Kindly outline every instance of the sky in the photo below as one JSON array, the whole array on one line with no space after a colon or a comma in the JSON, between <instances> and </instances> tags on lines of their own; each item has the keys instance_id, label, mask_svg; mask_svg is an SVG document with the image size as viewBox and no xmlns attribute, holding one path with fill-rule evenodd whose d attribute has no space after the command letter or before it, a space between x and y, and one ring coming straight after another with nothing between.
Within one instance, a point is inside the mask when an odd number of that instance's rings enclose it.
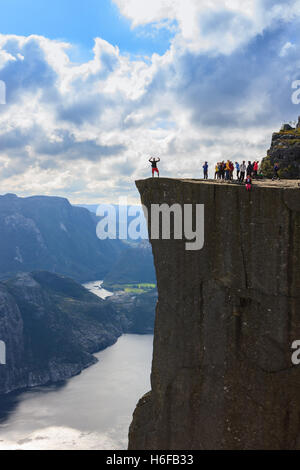
<instances>
[{"instance_id":1,"label":"sky","mask_svg":"<svg viewBox=\"0 0 300 470\"><path fill-rule=\"evenodd\" d=\"M68 197L74 203L118 202L119 197L128 197L128 202L139 202L134 180L151 176L149 159L152 155L161 157L161 176L201 178L203 161L209 161L211 177L215 162L229 158L237 161L263 158L270 145L271 136L283 123L296 120L300 112L300 105L292 101L293 83L300 78L300 0L254 0L90 0L0 0L0 83L6 87L6 104L0 104L0 194L15 193L21 196L40 194Z\"/></svg>"}]
</instances>

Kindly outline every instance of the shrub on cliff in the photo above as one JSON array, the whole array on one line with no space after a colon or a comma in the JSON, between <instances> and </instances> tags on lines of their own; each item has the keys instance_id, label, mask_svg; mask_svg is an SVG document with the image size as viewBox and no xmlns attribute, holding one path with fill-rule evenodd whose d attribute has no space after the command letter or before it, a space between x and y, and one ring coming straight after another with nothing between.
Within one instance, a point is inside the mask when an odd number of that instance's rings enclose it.
<instances>
[{"instance_id":1,"label":"shrub on cliff","mask_svg":"<svg viewBox=\"0 0 300 470\"><path fill-rule=\"evenodd\" d=\"M272 178L274 172L273 167L270 156L265 156L267 157L263 158L262 163L261 161L260 171L264 177L268 178Z\"/></svg>"},{"instance_id":2,"label":"shrub on cliff","mask_svg":"<svg viewBox=\"0 0 300 470\"><path fill-rule=\"evenodd\" d=\"M267 178L272 178L274 174L274 165L275 161L274 163L269 155L263 159L261 165L260 170L263 176ZM298 169L294 167L294 166L290 164L290 165L281 168L278 172L279 177L283 179L293 178L297 178L298 176Z\"/></svg>"}]
</instances>

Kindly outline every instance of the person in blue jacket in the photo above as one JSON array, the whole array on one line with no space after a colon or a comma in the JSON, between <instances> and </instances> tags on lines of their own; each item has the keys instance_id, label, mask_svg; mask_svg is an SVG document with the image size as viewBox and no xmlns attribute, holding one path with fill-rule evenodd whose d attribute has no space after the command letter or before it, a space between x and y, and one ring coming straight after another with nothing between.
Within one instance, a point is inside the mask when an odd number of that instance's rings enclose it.
<instances>
[{"instance_id":1,"label":"person in blue jacket","mask_svg":"<svg viewBox=\"0 0 300 470\"><path fill-rule=\"evenodd\" d=\"M240 166L238 162L235 162L235 164L237 175L237 180L239 180L240 176Z\"/></svg>"},{"instance_id":2,"label":"person in blue jacket","mask_svg":"<svg viewBox=\"0 0 300 470\"><path fill-rule=\"evenodd\" d=\"M273 168L274 170L274 174L272 180L278 179L279 181L280 179L280 178L278 174L278 172L280 168L278 163L275 163Z\"/></svg>"},{"instance_id":3,"label":"person in blue jacket","mask_svg":"<svg viewBox=\"0 0 300 470\"><path fill-rule=\"evenodd\" d=\"M208 162L205 162L205 164L203 166L204 179L207 180L208 178Z\"/></svg>"}]
</instances>

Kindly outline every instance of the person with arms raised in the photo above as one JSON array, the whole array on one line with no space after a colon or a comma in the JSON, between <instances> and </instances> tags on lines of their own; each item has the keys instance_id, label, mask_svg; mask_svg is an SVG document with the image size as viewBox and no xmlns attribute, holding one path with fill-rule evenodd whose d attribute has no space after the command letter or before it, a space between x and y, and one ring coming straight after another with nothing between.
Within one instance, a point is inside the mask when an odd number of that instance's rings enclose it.
<instances>
[{"instance_id":1,"label":"person with arms raised","mask_svg":"<svg viewBox=\"0 0 300 470\"><path fill-rule=\"evenodd\" d=\"M156 172L157 173L159 178L160 175L159 171L157 167L157 163L161 162L160 161L160 158L156 159L155 157L151 157L149 160L150 164L151 162L152 168L152 177L154 177Z\"/></svg>"}]
</instances>

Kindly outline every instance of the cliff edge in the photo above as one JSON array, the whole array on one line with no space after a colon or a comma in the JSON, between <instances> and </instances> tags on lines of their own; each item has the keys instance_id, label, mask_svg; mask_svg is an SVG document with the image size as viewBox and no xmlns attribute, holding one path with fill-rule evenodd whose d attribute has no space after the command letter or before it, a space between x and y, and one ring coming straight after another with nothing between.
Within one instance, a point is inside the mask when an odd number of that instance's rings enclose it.
<instances>
[{"instance_id":1,"label":"cliff edge","mask_svg":"<svg viewBox=\"0 0 300 470\"><path fill-rule=\"evenodd\" d=\"M249 194L243 186L192 180L160 179L137 181L143 204L149 209L152 204L205 204L205 244L201 251L186 251L185 240L151 240L158 282L158 298L154 342L154 351L151 380L152 390L140 400L135 411L129 434L129 449L300 449L300 366L294 366L291 361L293 341L300 339L300 190L295 183L257 184Z\"/></svg>"}]
</instances>

